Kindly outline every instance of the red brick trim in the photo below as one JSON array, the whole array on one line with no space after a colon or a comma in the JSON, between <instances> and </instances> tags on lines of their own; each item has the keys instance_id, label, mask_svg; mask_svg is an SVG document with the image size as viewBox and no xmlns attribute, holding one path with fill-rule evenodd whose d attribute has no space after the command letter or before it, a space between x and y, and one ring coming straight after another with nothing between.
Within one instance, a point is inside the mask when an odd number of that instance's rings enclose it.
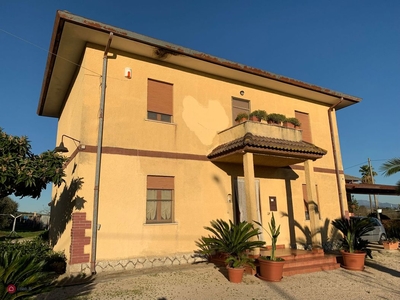
<instances>
[{"instance_id":1,"label":"red brick trim","mask_svg":"<svg viewBox=\"0 0 400 300\"><path fill-rule=\"evenodd\" d=\"M75 212L72 215L71 243L70 248L70 264L89 263L90 255L84 253L84 246L90 244L91 238L85 236L85 230L91 228L91 221L86 221L86 213Z\"/></svg>"}]
</instances>

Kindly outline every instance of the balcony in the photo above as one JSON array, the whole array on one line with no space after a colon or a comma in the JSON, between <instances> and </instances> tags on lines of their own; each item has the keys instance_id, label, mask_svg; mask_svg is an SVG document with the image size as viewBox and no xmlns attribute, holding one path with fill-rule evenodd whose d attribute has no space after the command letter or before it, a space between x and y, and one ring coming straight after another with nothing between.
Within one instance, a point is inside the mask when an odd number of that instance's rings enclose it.
<instances>
[{"instance_id":1,"label":"balcony","mask_svg":"<svg viewBox=\"0 0 400 300\"><path fill-rule=\"evenodd\" d=\"M282 167L303 162L307 160L315 160L320 158L327 153L327 151L312 144L302 140L302 132L299 130L257 122L248 121L229 128L219 133L217 143L214 148L208 156L211 161L222 163L236 163L241 164L243 161L243 154L247 152L253 153L254 157L254 165L268 166L273 167Z\"/></svg>"}]
</instances>

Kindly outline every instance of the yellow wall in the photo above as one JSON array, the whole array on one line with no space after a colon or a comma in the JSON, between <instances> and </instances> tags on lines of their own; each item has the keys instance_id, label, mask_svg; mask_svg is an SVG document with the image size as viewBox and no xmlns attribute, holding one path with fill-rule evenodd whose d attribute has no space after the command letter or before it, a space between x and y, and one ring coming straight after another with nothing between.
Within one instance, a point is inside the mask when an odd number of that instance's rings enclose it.
<instances>
[{"instance_id":1,"label":"yellow wall","mask_svg":"<svg viewBox=\"0 0 400 300\"><path fill-rule=\"evenodd\" d=\"M340 216L328 119L328 107L253 87L244 87L238 82L233 82L187 70L172 67L166 63L110 50L110 55L115 54L108 62L106 99L104 122L103 146L206 156L213 148L217 133L233 125L231 102L233 97L241 98L239 91L244 90L246 99L251 101L251 110L259 109L294 116L295 110L309 113L314 144L328 150L328 154L314 163L314 167L328 169L333 172L316 172L314 176L318 189L322 222L326 218L332 219ZM230 176L243 176L243 165L219 166L205 160L160 158L115 154L102 154L99 202L98 260L112 260L135 257L190 252L195 249L194 241L207 232L202 228L215 218L233 219L232 203L228 202L228 194L233 194ZM84 55L81 68L78 73L59 121L57 142L61 140L61 135L66 134L80 140L82 145L97 146L97 139L103 51L90 44ZM304 171L261 168L257 167L255 175L260 181L262 215L264 222L270 219L268 196L277 196L278 210L275 215L282 232L279 243L289 246L292 223L282 213L288 213L287 192L284 177L288 174L293 177L290 181L294 219L303 226L309 226L309 221L304 220L302 185L305 181ZM146 224L146 175L166 175L175 177L175 222L171 224ZM96 152L80 152L66 170L66 188L70 185L72 179L82 178L83 184L77 195L84 200L84 206L72 211L87 212L87 220L92 220ZM173 83L173 124L168 124L147 119L147 78ZM69 220L56 246L56 250L69 249L71 224ZM71 154L76 147L70 139L63 139ZM124 77L124 67L132 68L132 80ZM63 186L54 192L56 199L62 192ZM296 237L301 237L300 231L296 229ZM84 250L90 254L90 244ZM86 229L86 235L90 237L91 231Z\"/></svg>"}]
</instances>

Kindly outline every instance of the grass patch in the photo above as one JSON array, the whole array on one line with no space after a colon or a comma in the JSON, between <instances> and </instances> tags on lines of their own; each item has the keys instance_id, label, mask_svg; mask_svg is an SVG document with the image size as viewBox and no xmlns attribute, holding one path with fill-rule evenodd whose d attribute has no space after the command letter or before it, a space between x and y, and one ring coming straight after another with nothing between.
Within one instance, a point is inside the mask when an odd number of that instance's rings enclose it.
<instances>
[{"instance_id":1,"label":"grass patch","mask_svg":"<svg viewBox=\"0 0 400 300\"><path fill-rule=\"evenodd\" d=\"M0 241L2 241L10 239L32 238L34 238L38 236L44 232L44 230L36 231L18 231L10 236L10 231L8 230L0 230Z\"/></svg>"}]
</instances>

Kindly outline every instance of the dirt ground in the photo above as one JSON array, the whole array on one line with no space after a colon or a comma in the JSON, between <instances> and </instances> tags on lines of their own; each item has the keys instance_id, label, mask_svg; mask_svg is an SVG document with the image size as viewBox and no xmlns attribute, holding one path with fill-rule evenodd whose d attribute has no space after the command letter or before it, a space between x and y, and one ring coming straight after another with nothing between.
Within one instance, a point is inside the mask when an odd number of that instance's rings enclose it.
<instances>
[{"instance_id":1,"label":"dirt ground","mask_svg":"<svg viewBox=\"0 0 400 300\"><path fill-rule=\"evenodd\" d=\"M38 296L37 299L100 299L152 299L161 300L184 299L249 299L253 300L276 299L351 299L400 299L400 250L389 251L382 250L373 252L373 259L367 258L364 271L349 271L341 268L336 270L297 275L283 278L281 282L273 283L263 281L254 276L245 275L243 282L239 284L229 283L225 269L216 268L213 264L202 263L195 265L186 265L137 270L120 273L102 273L87 279L81 284L65 287L58 287L50 293ZM77 282L79 278L69 279L72 283Z\"/></svg>"}]
</instances>

